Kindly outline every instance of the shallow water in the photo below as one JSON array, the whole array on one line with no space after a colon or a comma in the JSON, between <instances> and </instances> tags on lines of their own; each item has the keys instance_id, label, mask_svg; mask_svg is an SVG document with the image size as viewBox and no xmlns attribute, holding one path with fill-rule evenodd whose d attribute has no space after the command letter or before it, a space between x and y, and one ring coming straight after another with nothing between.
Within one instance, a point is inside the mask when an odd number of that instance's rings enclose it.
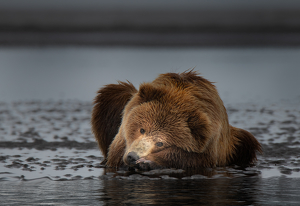
<instances>
[{"instance_id":1,"label":"shallow water","mask_svg":"<svg viewBox=\"0 0 300 206\"><path fill-rule=\"evenodd\" d=\"M0 52L0 101L30 101L34 99L41 100L77 99L87 101L91 101L100 87L104 85L128 80L138 87L140 83L153 80L159 73L174 72L181 72L193 68L198 71L206 78L215 83L224 102L229 103L273 101L288 99L300 98L300 80L300 48L223 48L163 48L157 47L149 48L138 47L134 48L128 47L37 47L30 48L22 47L1 47Z\"/></svg>"},{"instance_id":2,"label":"shallow water","mask_svg":"<svg viewBox=\"0 0 300 206\"><path fill-rule=\"evenodd\" d=\"M290 179L283 177L265 179L257 178L242 178L229 179L223 178L199 180L164 180L160 181L148 180L105 180L101 181L91 180L63 181L37 180L29 182L1 182L1 201L3 205L96 205L198 205L299 205L300 198L299 193L300 179Z\"/></svg>"},{"instance_id":3,"label":"shallow water","mask_svg":"<svg viewBox=\"0 0 300 206\"><path fill-rule=\"evenodd\" d=\"M300 88L300 70L297 68L300 62L300 49L194 49L88 48L2 48L0 58L1 62L0 93L0 204L5 205L154 205L162 204L169 205L179 204L184 205L300 205L300 105L299 90L294 88ZM159 72L178 72L194 66L208 78L216 83L227 109L230 123L234 126L249 130L263 146L263 154L258 154L258 162L252 167L245 168L231 167L192 171L170 169L166 170L154 170L148 172L105 169L99 164L103 159L91 132L90 125L91 102L97 89L104 84L126 79L131 80L137 87L140 82L153 80Z\"/></svg>"}]
</instances>

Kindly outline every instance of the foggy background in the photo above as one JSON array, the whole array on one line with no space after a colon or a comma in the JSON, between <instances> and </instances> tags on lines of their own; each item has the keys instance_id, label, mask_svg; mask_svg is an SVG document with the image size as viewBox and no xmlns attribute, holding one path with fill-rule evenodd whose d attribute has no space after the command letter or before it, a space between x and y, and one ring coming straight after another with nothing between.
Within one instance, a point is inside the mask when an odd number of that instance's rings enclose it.
<instances>
[{"instance_id":1,"label":"foggy background","mask_svg":"<svg viewBox=\"0 0 300 206\"><path fill-rule=\"evenodd\" d=\"M168 72L181 72L195 67L204 77L215 83L225 103L267 101L290 100L299 98L300 78L300 2L291 0L281 1L254 0L248 1L230 0L226 1L218 0L205 1L191 0L184 1L172 0L135 1L75 0L53 1L39 0L0 0L0 101L62 100L73 99L92 101L98 89L105 84L128 80L134 83L136 87L142 82L153 80L158 74Z\"/></svg>"},{"instance_id":2,"label":"foggy background","mask_svg":"<svg viewBox=\"0 0 300 206\"><path fill-rule=\"evenodd\" d=\"M34 45L38 44L89 45L109 45L164 46L266 46L274 45L281 46L292 46L299 45L300 17L300 5L299 1L288 0L284 1L275 0L271 1L265 0L242 1L236 0L215 0L207 1L189 0L185 1L157 0L150 1L144 0L137 1L133 0L120 1L114 0L66 0L62 1L30 0L25 1L19 0L0 0L0 43L6 45Z\"/></svg>"}]
</instances>

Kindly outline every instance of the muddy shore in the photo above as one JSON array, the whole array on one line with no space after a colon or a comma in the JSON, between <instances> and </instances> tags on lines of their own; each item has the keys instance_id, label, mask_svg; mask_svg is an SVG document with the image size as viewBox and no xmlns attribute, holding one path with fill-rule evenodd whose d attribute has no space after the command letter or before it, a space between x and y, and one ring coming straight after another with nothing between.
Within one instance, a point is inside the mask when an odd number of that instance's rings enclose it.
<instances>
[{"instance_id":1,"label":"muddy shore","mask_svg":"<svg viewBox=\"0 0 300 206\"><path fill-rule=\"evenodd\" d=\"M259 175L263 177L281 176L300 177L300 155L299 151L300 143L300 104L283 101L266 107L253 104L227 105L229 120L232 125L246 129L253 133L263 146L263 154L258 154L258 160L255 166L247 169L233 168L218 168L213 171L157 171L151 174L145 173L133 173L126 171L106 171L99 163L104 159L98 148L90 129L90 115L92 107L91 103L79 101L51 101L45 102L34 101L30 102L0 103L0 119L1 123L0 134L0 166L1 170L0 180L29 180L46 177L55 180L66 180L90 178L108 179L113 178L126 179L131 178L187 178L200 178L217 176L254 175Z\"/></svg>"}]
</instances>

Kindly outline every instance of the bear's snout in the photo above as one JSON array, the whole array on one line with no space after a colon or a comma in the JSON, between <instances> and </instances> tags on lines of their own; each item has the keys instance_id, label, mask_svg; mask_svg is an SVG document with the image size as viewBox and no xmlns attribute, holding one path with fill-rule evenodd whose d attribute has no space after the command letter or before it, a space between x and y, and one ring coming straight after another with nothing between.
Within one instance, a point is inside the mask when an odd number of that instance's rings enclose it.
<instances>
[{"instance_id":1,"label":"bear's snout","mask_svg":"<svg viewBox=\"0 0 300 206\"><path fill-rule=\"evenodd\" d=\"M155 163L142 157L141 159L136 152L129 152L126 158L126 160L125 162L129 167L141 170L148 170L152 168L158 167Z\"/></svg>"},{"instance_id":2,"label":"bear's snout","mask_svg":"<svg viewBox=\"0 0 300 206\"><path fill-rule=\"evenodd\" d=\"M136 152L129 152L126 159L129 166L133 166L137 164L136 162L139 158L139 157Z\"/></svg>"}]
</instances>

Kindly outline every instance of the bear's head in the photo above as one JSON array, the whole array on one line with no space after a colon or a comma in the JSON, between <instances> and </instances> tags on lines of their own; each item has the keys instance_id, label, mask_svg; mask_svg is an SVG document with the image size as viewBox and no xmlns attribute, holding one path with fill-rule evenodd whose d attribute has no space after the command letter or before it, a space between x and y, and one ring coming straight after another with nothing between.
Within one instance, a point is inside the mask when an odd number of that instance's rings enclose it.
<instances>
[{"instance_id":1,"label":"bear's head","mask_svg":"<svg viewBox=\"0 0 300 206\"><path fill-rule=\"evenodd\" d=\"M197 98L186 90L176 87L157 87L150 84L142 84L138 92L129 102L126 106L124 111L123 118L119 133L125 139L126 145L123 157L123 162L132 167L145 168L151 168L171 166L175 166L180 157L176 157L184 152L192 154L204 153L210 142L214 137L214 131L211 120L206 113L199 110L199 102ZM215 128L221 123L215 122Z\"/></svg>"}]
</instances>

